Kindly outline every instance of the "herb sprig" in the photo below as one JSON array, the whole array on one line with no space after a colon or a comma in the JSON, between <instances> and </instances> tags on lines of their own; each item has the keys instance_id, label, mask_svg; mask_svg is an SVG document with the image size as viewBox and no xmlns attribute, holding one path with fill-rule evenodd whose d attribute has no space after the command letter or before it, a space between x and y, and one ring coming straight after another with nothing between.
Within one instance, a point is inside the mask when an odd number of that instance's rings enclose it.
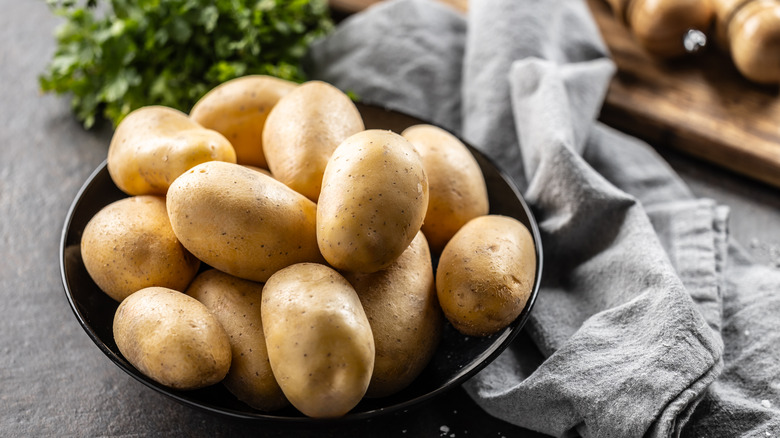
<instances>
[{"instance_id":1,"label":"herb sprig","mask_svg":"<svg viewBox=\"0 0 780 438\"><path fill-rule=\"evenodd\" d=\"M330 31L333 27L326 0L46 0L54 12L65 20L56 32L57 47L53 57L39 79L42 91L60 94L72 93L71 107L87 129L102 115L117 125L130 111L145 105L157 104L188 111L201 96L218 84L246 74L266 74L298 82L306 79L300 63L310 43Z\"/></svg>"}]
</instances>

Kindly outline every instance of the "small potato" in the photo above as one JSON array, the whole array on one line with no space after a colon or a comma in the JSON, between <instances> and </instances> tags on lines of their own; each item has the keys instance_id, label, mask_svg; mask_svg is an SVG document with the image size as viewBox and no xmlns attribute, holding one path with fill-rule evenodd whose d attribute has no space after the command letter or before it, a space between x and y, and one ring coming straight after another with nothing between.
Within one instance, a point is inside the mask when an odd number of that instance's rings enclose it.
<instances>
[{"instance_id":1,"label":"small potato","mask_svg":"<svg viewBox=\"0 0 780 438\"><path fill-rule=\"evenodd\" d=\"M200 261L187 251L175 236L167 215L165 199L157 196L138 196L118 200L101 209L86 225L80 244L82 259L89 275L100 288L113 299L120 302L139 289L151 286L160 286L183 291L195 276L200 266Z\"/></svg>"},{"instance_id":2,"label":"small potato","mask_svg":"<svg viewBox=\"0 0 780 438\"><path fill-rule=\"evenodd\" d=\"M422 229L434 253L440 253L451 237L468 221L479 216L487 215L489 211L488 195L485 181L479 165L466 146L456 137L443 129L430 125L416 125L406 129L402 134L415 148L421 157L429 183L429 203Z\"/></svg>"},{"instance_id":3,"label":"small potato","mask_svg":"<svg viewBox=\"0 0 780 438\"><path fill-rule=\"evenodd\" d=\"M271 177L237 164L214 161L195 166L174 181L167 196L167 208L173 231L185 247L202 261L219 270L244 279L264 282L277 270L298 262L322 262L316 239L316 204Z\"/></svg>"},{"instance_id":4,"label":"small potato","mask_svg":"<svg viewBox=\"0 0 780 438\"><path fill-rule=\"evenodd\" d=\"M228 336L214 315L201 303L183 293L162 287L149 287L132 294L119 305L113 321L113 333L117 346L124 357L143 374L159 383L172 388L186 390L202 388L220 382L229 370L231 362L231 351Z\"/></svg>"},{"instance_id":5,"label":"small potato","mask_svg":"<svg viewBox=\"0 0 780 438\"><path fill-rule=\"evenodd\" d=\"M349 136L365 129L361 116L356 107L346 94L330 84L318 81L311 81L303 84L279 100L269 115L263 133L263 143L264 151L269 167L275 178L317 203L321 187L323 173L329 159L336 147Z\"/></svg>"},{"instance_id":6,"label":"small potato","mask_svg":"<svg viewBox=\"0 0 780 438\"><path fill-rule=\"evenodd\" d=\"M530 233L524 225L516 219L504 216L489 215L473 219L461 228L444 248L440 258L436 274L436 284L438 299L446 317L459 332L472 336L485 336L496 332L509 325L521 313L533 288L537 261L533 240Z\"/></svg>"},{"instance_id":7,"label":"small potato","mask_svg":"<svg viewBox=\"0 0 780 438\"><path fill-rule=\"evenodd\" d=\"M220 133L204 128L190 119L187 115L177 110L160 106L148 106L137 109L124 118L117 127L109 146L107 165L112 180L121 190L130 195L165 195L173 180L190 168L200 163L215 160L236 163L235 151L229 141Z\"/></svg>"},{"instance_id":8,"label":"small potato","mask_svg":"<svg viewBox=\"0 0 780 438\"><path fill-rule=\"evenodd\" d=\"M321 253L332 266L345 271L368 273L375 272L388 266L404 252L421 227L428 204L428 181L419 156L410 143L398 134L381 130L367 130L351 136L337 148L327 166L323 179L323 186L317 209L317 238Z\"/></svg>"},{"instance_id":9,"label":"small potato","mask_svg":"<svg viewBox=\"0 0 780 438\"><path fill-rule=\"evenodd\" d=\"M345 273L345 277L355 288L371 326L375 344L376 356L372 378L366 394L367 397L385 397L406 388L422 371L431 359L440 340L444 318L437 300L431 256L425 237L421 231L401 256L386 269L370 274Z\"/></svg>"},{"instance_id":10,"label":"small potato","mask_svg":"<svg viewBox=\"0 0 780 438\"><path fill-rule=\"evenodd\" d=\"M264 286L261 310L270 363L279 385L291 403L305 415L317 418L329 418L342 416L357 405L366 392L374 365L375 349L371 328L355 291L340 274L327 266L303 262L276 272Z\"/></svg>"},{"instance_id":11,"label":"small potato","mask_svg":"<svg viewBox=\"0 0 780 438\"><path fill-rule=\"evenodd\" d=\"M224 135L234 147L238 163L268 168L262 145L262 134L268 115L279 99L297 87L296 83L266 75L250 75L230 80L221 84L204 95L193 107L190 113L190 117L205 128L212 129Z\"/></svg>"},{"instance_id":12,"label":"small potato","mask_svg":"<svg viewBox=\"0 0 780 438\"><path fill-rule=\"evenodd\" d=\"M284 407L288 403L274 377L268 358L261 318L261 302L262 284L238 278L214 269L200 273L186 291L188 295L203 303L215 316L229 336L232 353L231 366L223 382L227 389L239 399L256 409L271 411Z\"/></svg>"}]
</instances>

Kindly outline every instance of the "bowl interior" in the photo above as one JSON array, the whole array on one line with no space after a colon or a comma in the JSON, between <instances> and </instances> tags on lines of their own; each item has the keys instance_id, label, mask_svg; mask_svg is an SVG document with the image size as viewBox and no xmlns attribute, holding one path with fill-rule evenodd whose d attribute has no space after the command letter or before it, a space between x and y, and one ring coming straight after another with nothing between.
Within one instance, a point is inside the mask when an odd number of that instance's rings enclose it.
<instances>
[{"instance_id":1,"label":"bowl interior","mask_svg":"<svg viewBox=\"0 0 780 438\"><path fill-rule=\"evenodd\" d=\"M111 179L104 162L89 177L73 202L65 222L60 251L61 274L65 292L75 315L85 331L100 349L119 367L145 385L186 405L224 415L247 419L301 422L323 421L305 417L292 407L270 413L255 410L239 401L220 384L194 391L178 391L158 384L137 371L120 353L113 339L112 322L118 304L99 289L89 276L82 262L80 251L81 236L87 223L102 207L127 196L116 187ZM489 337L470 337L462 335L447 323L444 330L442 341L428 366L410 386L395 395L377 399L365 399L345 416L335 421L364 419L414 406L460 384L483 368L506 348L525 323L537 296L542 268L542 255L539 231L531 212L514 185L500 170L478 151L469 147L480 166L487 183L491 213L514 217L526 225L533 236L538 263L534 285L530 298L519 317L507 328ZM404 114L365 104L358 104L367 129L388 129L399 133L408 126L425 122Z\"/></svg>"}]
</instances>

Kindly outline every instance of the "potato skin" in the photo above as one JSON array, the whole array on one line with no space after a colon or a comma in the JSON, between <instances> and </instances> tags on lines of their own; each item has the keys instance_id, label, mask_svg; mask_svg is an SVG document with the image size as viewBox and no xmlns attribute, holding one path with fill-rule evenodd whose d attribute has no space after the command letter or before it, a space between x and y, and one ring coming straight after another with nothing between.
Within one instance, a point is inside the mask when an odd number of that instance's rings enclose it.
<instances>
[{"instance_id":1,"label":"potato skin","mask_svg":"<svg viewBox=\"0 0 780 438\"><path fill-rule=\"evenodd\" d=\"M267 168L267 162L263 151L262 134L268 115L276 103L284 96L297 87L297 83L265 75L249 75L224 82L207 93L194 105L190 113L190 117L205 128L212 129L224 135L235 149L237 163Z\"/></svg>"},{"instance_id":2,"label":"potato skin","mask_svg":"<svg viewBox=\"0 0 780 438\"><path fill-rule=\"evenodd\" d=\"M157 196L138 196L118 200L106 206L93 216L84 229L80 245L82 259L89 275L102 290L113 299L120 302L135 291L151 286L160 286L183 291L195 276L200 266L200 261L187 251L175 236L167 215L165 199Z\"/></svg>"},{"instance_id":3,"label":"potato skin","mask_svg":"<svg viewBox=\"0 0 780 438\"><path fill-rule=\"evenodd\" d=\"M410 143L398 134L382 130L367 130L351 136L337 148L327 166L323 179L323 185L317 208L317 238L321 253L332 266L345 271L366 273L375 272L388 266L404 251L420 229L428 203L428 181L419 156Z\"/></svg>"},{"instance_id":4,"label":"potato skin","mask_svg":"<svg viewBox=\"0 0 780 438\"><path fill-rule=\"evenodd\" d=\"M204 304L214 315L220 323L229 337L232 355L231 366L223 383L231 393L251 407L265 411L271 411L282 408L288 404L272 372L268 358L261 318L261 297L263 284L241 279L211 268L199 274L187 289L186 293Z\"/></svg>"},{"instance_id":5,"label":"potato skin","mask_svg":"<svg viewBox=\"0 0 780 438\"><path fill-rule=\"evenodd\" d=\"M303 84L279 100L269 115L263 133L263 146L268 165L274 177L313 201L317 202L321 188L323 172L331 155L338 145L349 136L365 129L361 115L354 104L345 93L330 84L319 81L311 81Z\"/></svg>"},{"instance_id":6,"label":"potato skin","mask_svg":"<svg viewBox=\"0 0 780 438\"><path fill-rule=\"evenodd\" d=\"M191 167L200 163L214 160L236 162L235 152L229 141L221 134L215 131L206 129L194 122L185 114L177 110L161 106L148 106L137 109L124 118L117 127L109 146L107 165L112 180L121 190L130 195L165 195L172 181Z\"/></svg>"},{"instance_id":7,"label":"potato skin","mask_svg":"<svg viewBox=\"0 0 780 438\"><path fill-rule=\"evenodd\" d=\"M322 261L316 242L316 204L270 177L237 164L213 161L195 166L174 181L167 196L167 208L173 231L185 247L202 261L219 270L244 279L264 282L277 270L295 263L307 261L317 262Z\"/></svg>"},{"instance_id":8,"label":"potato skin","mask_svg":"<svg viewBox=\"0 0 780 438\"><path fill-rule=\"evenodd\" d=\"M488 193L485 180L478 163L465 145L458 138L441 128L430 125L416 125L403 130L402 135L411 142L421 157L429 183L429 202L422 228L433 252L440 253L451 237L468 221L479 216L487 215L489 211Z\"/></svg>"},{"instance_id":9,"label":"potato skin","mask_svg":"<svg viewBox=\"0 0 780 438\"><path fill-rule=\"evenodd\" d=\"M421 373L432 357L441 339L444 318L437 299L430 251L425 236L419 231L415 238L401 256L388 267L375 273L367 274L345 273L345 277L355 288L372 329L376 352L375 364L370 384L366 393L366 397L384 397L395 393L405 388Z\"/></svg>"},{"instance_id":10,"label":"potato skin","mask_svg":"<svg viewBox=\"0 0 780 438\"><path fill-rule=\"evenodd\" d=\"M291 266L277 272L265 283L261 309L270 362L278 383L291 403L305 415L317 418L329 418L343 416L361 400L369 384L374 365L375 347L371 328L359 299L351 285L335 270L321 264L304 263Z\"/></svg>"},{"instance_id":11,"label":"potato skin","mask_svg":"<svg viewBox=\"0 0 780 438\"><path fill-rule=\"evenodd\" d=\"M113 321L113 334L119 350L130 363L146 376L168 387L184 390L197 389L215 384L222 380L230 368L231 352L227 334L212 313L201 303L183 293L162 287L149 287L132 294L119 305Z\"/></svg>"},{"instance_id":12,"label":"potato skin","mask_svg":"<svg viewBox=\"0 0 780 438\"><path fill-rule=\"evenodd\" d=\"M485 336L496 332L509 325L520 314L526 303L533 287L537 262L533 240L530 233L522 223L513 218L496 215L489 215L473 219L461 228L444 248L436 271L436 284L438 299L446 317L459 332L472 336Z\"/></svg>"}]
</instances>

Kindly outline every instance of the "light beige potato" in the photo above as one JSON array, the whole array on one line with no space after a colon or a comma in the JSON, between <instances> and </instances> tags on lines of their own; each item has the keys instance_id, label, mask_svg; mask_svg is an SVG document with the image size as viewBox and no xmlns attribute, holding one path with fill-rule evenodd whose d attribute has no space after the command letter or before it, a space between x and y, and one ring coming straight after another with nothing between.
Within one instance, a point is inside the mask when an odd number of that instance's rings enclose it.
<instances>
[{"instance_id":1,"label":"light beige potato","mask_svg":"<svg viewBox=\"0 0 780 438\"><path fill-rule=\"evenodd\" d=\"M298 262L322 262L316 239L316 204L271 177L237 164L214 161L195 166L174 181L167 195L167 208L173 231L185 247L200 260L219 270L244 279L264 282L277 270Z\"/></svg>"},{"instance_id":2,"label":"light beige potato","mask_svg":"<svg viewBox=\"0 0 780 438\"><path fill-rule=\"evenodd\" d=\"M317 418L341 417L358 404L368 387L374 365L375 347L370 325L355 290L338 272L324 265L309 263L303 263L288 267L274 274L264 286L261 310L270 363L277 381L290 402L305 415Z\"/></svg>"},{"instance_id":3,"label":"light beige potato","mask_svg":"<svg viewBox=\"0 0 780 438\"><path fill-rule=\"evenodd\" d=\"M229 140L236 151L237 163L267 168L267 164L263 150L262 135L267 118L271 110L279 99L297 87L297 83L265 75L250 75L230 80L221 84L204 95L193 107L189 116L202 126L219 132Z\"/></svg>"},{"instance_id":4,"label":"light beige potato","mask_svg":"<svg viewBox=\"0 0 780 438\"><path fill-rule=\"evenodd\" d=\"M375 273L367 274L346 273L345 278L351 283L358 295L371 327L374 338L376 356L370 384L366 393L366 397L385 397L406 388L425 369L440 341L444 318L437 300L431 256L427 242L421 231L401 256L388 267Z\"/></svg>"},{"instance_id":5,"label":"light beige potato","mask_svg":"<svg viewBox=\"0 0 780 438\"><path fill-rule=\"evenodd\" d=\"M261 297L263 284L241 279L214 269L200 273L187 289L186 293L204 304L215 316L229 336L232 360L230 369L222 383L239 399L255 409L271 411L285 407L288 403L274 377L268 358L261 318Z\"/></svg>"},{"instance_id":6,"label":"light beige potato","mask_svg":"<svg viewBox=\"0 0 780 438\"><path fill-rule=\"evenodd\" d=\"M104 292L116 301L121 301L138 290L151 286L160 286L183 291L195 276L200 265L199 261L183 247L173 232L166 210L165 198L156 196L139 196L121 199L106 206L93 216L84 229L80 245L82 260L91 278Z\"/></svg>"},{"instance_id":7,"label":"light beige potato","mask_svg":"<svg viewBox=\"0 0 780 438\"><path fill-rule=\"evenodd\" d=\"M231 144L222 134L202 127L180 111L161 106L146 106L132 112L120 122L110 142L107 161L108 170L113 181L124 192L131 195L165 195L172 181L191 167L204 162L215 160L236 163L235 152Z\"/></svg>"},{"instance_id":8,"label":"light beige potato","mask_svg":"<svg viewBox=\"0 0 780 438\"><path fill-rule=\"evenodd\" d=\"M436 275L437 297L446 317L459 332L472 336L486 336L501 330L513 322L525 306L533 287L537 261L532 236L526 227L516 219L504 216L489 215L473 219L460 229L445 247L439 260Z\"/></svg>"},{"instance_id":9,"label":"light beige potato","mask_svg":"<svg viewBox=\"0 0 780 438\"><path fill-rule=\"evenodd\" d=\"M113 321L113 333L117 346L124 357L143 374L163 385L180 390L198 389L218 383L224 378L230 367L231 351L228 336L214 315L202 304L184 293L161 287L149 287L132 294L119 305Z\"/></svg>"},{"instance_id":10,"label":"light beige potato","mask_svg":"<svg viewBox=\"0 0 780 438\"><path fill-rule=\"evenodd\" d=\"M318 81L311 81L303 84L279 100L269 115L263 133L263 146L268 165L274 177L313 201L317 202L321 187L323 173L329 159L336 147L349 136L365 129L361 116L354 104L347 95L332 85Z\"/></svg>"},{"instance_id":11,"label":"light beige potato","mask_svg":"<svg viewBox=\"0 0 780 438\"><path fill-rule=\"evenodd\" d=\"M428 203L428 182L421 159L410 143L400 135L385 130L367 130L351 136L337 148L327 166L323 179L323 186L317 208L317 238L321 253L332 266L345 271L366 273L375 272L388 266L401 255L421 228Z\"/></svg>"},{"instance_id":12,"label":"light beige potato","mask_svg":"<svg viewBox=\"0 0 780 438\"><path fill-rule=\"evenodd\" d=\"M780 83L780 4L775 1L749 1L732 4L735 8L726 15L729 43L727 47L735 65L742 75L748 79L760 84L773 85Z\"/></svg>"},{"instance_id":13,"label":"light beige potato","mask_svg":"<svg viewBox=\"0 0 780 438\"><path fill-rule=\"evenodd\" d=\"M487 187L479 165L467 147L456 137L443 129L430 125L416 125L403 130L402 135L411 142L421 157L429 183L429 203L422 229L426 236L432 251L439 254L451 237L466 223L473 218L488 214L489 210Z\"/></svg>"}]
</instances>

